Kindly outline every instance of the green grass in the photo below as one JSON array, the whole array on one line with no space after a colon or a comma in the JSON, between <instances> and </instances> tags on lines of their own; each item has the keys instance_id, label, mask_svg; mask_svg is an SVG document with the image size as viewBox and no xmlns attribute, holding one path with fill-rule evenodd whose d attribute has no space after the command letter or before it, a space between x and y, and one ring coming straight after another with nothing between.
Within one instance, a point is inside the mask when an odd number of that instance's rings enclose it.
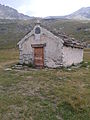
<instances>
[{"instance_id":1,"label":"green grass","mask_svg":"<svg viewBox=\"0 0 90 120\"><path fill-rule=\"evenodd\" d=\"M34 24L34 21L20 21L12 20L14 21L8 20L0 20L0 120L90 120L90 49L85 49L84 54L84 62L83 62L81 67L79 68L70 68L73 70L69 71L68 69L46 69L40 70L32 69L29 71L19 70L21 71L15 70L8 70L7 72L6 68L11 66L12 64L17 63L18 63L19 57L19 53L17 49L17 43L31 28ZM57 29L64 28L61 30L80 40L88 41L89 44L90 42L90 31L85 32L85 28L90 28L90 22L86 22L62 20L59 20L55 21L42 21L42 25L46 26L46 25L52 29L56 28ZM16 48L14 49L9 49L11 48Z\"/></svg>"},{"instance_id":2,"label":"green grass","mask_svg":"<svg viewBox=\"0 0 90 120\"><path fill-rule=\"evenodd\" d=\"M84 51L84 61L89 62L90 62L90 48L86 49Z\"/></svg>"},{"instance_id":3,"label":"green grass","mask_svg":"<svg viewBox=\"0 0 90 120\"><path fill-rule=\"evenodd\" d=\"M19 70L12 70L8 71L4 68L7 68L12 63L17 63L18 59L18 51L14 49L12 50L2 49L4 50L0 50L0 66L2 66L0 69L0 120L51 120L90 120L90 67L84 66L80 68L70 68L73 70L69 71L68 69L46 69L40 70L36 69L32 69L29 71L23 70L17 71ZM84 55L84 61L86 62L90 62L90 57L88 54L88 59L86 52Z\"/></svg>"},{"instance_id":4,"label":"green grass","mask_svg":"<svg viewBox=\"0 0 90 120\"><path fill-rule=\"evenodd\" d=\"M18 62L19 58L19 53L17 49L4 49L0 50L0 68L4 68L3 67L8 65L9 64L15 63Z\"/></svg>"},{"instance_id":5,"label":"green grass","mask_svg":"<svg viewBox=\"0 0 90 120\"><path fill-rule=\"evenodd\" d=\"M0 62L5 62L13 60L17 60L19 57L19 56L18 52L19 54L18 50L14 49L6 49L8 50L2 49L4 50L0 50Z\"/></svg>"}]
</instances>

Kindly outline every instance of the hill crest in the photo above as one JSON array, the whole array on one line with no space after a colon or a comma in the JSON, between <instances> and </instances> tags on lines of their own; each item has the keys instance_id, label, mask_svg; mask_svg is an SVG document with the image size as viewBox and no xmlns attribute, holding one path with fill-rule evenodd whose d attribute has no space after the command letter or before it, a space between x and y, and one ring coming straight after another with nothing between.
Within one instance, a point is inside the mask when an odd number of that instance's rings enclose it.
<instances>
[{"instance_id":1,"label":"hill crest","mask_svg":"<svg viewBox=\"0 0 90 120\"><path fill-rule=\"evenodd\" d=\"M0 19L21 19L26 20L31 18L31 17L18 12L17 10L11 7L3 5L0 4Z\"/></svg>"}]
</instances>

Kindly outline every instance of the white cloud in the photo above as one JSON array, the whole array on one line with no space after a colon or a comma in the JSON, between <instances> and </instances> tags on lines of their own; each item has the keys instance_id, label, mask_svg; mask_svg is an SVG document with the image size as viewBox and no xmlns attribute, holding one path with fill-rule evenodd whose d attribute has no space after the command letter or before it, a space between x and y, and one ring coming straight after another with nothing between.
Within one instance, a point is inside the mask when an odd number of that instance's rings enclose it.
<instances>
[{"instance_id":1,"label":"white cloud","mask_svg":"<svg viewBox=\"0 0 90 120\"><path fill-rule=\"evenodd\" d=\"M31 13L28 11L31 11L32 15L37 16L43 17L48 16L56 16L69 14L77 10L82 7L90 6L90 0L31 0L29 3L28 1L26 5L25 2L23 5L18 8L19 13L20 12L23 12L24 14Z\"/></svg>"}]
</instances>

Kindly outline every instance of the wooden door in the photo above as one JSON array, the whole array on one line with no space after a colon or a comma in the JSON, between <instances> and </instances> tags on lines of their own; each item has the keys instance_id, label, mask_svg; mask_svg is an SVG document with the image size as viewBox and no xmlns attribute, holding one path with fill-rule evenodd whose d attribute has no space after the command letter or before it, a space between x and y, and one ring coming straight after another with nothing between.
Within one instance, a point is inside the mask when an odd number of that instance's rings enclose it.
<instances>
[{"instance_id":1,"label":"wooden door","mask_svg":"<svg viewBox=\"0 0 90 120\"><path fill-rule=\"evenodd\" d=\"M34 65L37 67L43 68L44 66L44 48L42 47L38 47L34 48Z\"/></svg>"}]
</instances>

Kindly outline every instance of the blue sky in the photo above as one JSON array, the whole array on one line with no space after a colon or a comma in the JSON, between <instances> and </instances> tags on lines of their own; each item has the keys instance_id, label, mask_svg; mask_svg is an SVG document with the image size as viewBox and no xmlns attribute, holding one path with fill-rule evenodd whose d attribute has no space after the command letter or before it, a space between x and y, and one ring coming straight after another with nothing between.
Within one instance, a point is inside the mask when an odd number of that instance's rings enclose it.
<instances>
[{"instance_id":1,"label":"blue sky","mask_svg":"<svg viewBox=\"0 0 90 120\"><path fill-rule=\"evenodd\" d=\"M87 7L89 6L90 8L90 0L0 0L0 4L2 4L10 6L16 9L20 12L31 16L41 17L52 16L60 16L69 14L81 8L82 7Z\"/></svg>"}]
</instances>

